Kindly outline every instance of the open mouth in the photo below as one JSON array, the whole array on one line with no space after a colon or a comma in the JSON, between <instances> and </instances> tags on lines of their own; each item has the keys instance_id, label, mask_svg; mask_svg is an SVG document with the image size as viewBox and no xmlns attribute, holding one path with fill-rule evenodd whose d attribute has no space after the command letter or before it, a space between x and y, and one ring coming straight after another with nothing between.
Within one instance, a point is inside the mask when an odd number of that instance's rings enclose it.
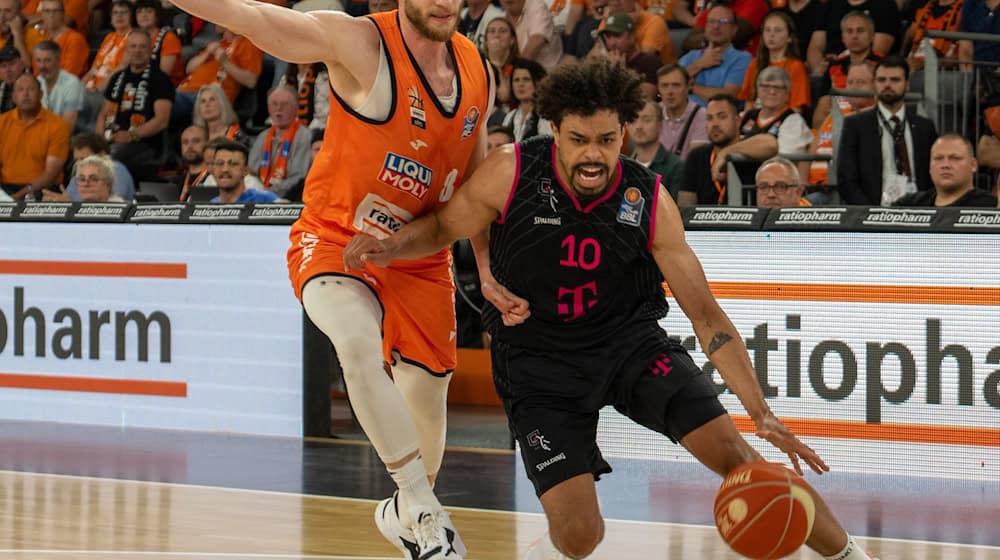
<instances>
[{"instance_id":1,"label":"open mouth","mask_svg":"<svg viewBox=\"0 0 1000 560\"><path fill-rule=\"evenodd\" d=\"M598 164L590 165L585 164L576 166L574 170L574 181L580 188L588 190L599 189L606 185L607 181L607 170L606 166Z\"/></svg>"}]
</instances>

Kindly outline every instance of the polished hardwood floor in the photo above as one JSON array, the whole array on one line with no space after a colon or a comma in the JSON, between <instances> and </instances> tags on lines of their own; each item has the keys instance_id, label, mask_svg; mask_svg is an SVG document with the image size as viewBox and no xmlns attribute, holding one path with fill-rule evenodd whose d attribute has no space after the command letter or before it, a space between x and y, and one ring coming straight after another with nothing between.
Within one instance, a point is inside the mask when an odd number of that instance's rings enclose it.
<instances>
[{"instance_id":1,"label":"polished hardwood floor","mask_svg":"<svg viewBox=\"0 0 1000 560\"><path fill-rule=\"evenodd\" d=\"M390 493L392 485L369 446L363 443L45 424L0 422L0 559L48 560L183 559L304 559L395 558L394 549L382 540L371 519L376 500ZM1000 481L972 482L921 479L907 480L832 474L814 482L853 533L866 536L865 545L885 560L1000 560ZM613 460L617 471L600 482L602 507L609 520L606 539L593 559L735 559L711 527L711 498L718 481L693 465ZM448 452L438 490L470 549L469 559L514 560L545 531L545 521L515 455L504 451L453 449ZM819 558L805 551L792 558Z\"/></svg>"}]
</instances>

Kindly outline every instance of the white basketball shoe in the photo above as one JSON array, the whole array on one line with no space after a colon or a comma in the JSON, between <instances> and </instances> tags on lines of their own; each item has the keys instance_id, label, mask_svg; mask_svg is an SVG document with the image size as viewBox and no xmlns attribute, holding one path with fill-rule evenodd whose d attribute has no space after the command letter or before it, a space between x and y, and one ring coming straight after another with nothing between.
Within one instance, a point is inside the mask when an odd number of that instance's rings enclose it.
<instances>
[{"instance_id":1,"label":"white basketball shoe","mask_svg":"<svg viewBox=\"0 0 1000 560\"><path fill-rule=\"evenodd\" d=\"M417 520L411 530L403 526L399 519L398 510L398 492L391 497L380 502L375 511L375 522L383 537L400 550L406 560L462 560L466 552L465 546L454 527L446 511L433 512L415 508L411 509L411 518Z\"/></svg>"}]
</instances>

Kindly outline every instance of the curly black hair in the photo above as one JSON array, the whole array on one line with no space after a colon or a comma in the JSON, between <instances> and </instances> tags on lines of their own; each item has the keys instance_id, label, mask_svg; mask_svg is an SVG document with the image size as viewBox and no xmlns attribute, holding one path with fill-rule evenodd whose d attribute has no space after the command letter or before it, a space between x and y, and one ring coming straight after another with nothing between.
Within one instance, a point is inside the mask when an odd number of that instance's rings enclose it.
<instances>
[{"instance_id":1,"label":"curly black hair","mask_svg":"<svg viewBox=\"0 0 1000 560\"><path fill-rule=\"evenodd\" d=\"M580 62L561 65L554 70L538 85L536 110L540 116L551 121L558 127L566 115L590 116L601 110L607 110L617 113L621 124L634 121L644 104L640 75L620 64L604 59L593 59Z\"/></svg>"}]
</instances>

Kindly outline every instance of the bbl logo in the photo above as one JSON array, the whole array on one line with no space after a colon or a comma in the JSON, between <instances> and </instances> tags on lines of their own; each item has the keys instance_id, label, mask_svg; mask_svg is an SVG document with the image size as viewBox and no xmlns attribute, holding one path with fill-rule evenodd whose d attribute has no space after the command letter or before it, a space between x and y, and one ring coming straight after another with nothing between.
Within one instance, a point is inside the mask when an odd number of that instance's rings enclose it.
<instances>
[{"instance_id":1,"label":"bbl logo","mask_svg":"<svg viewBox=\"0 0 1000 560\"><path fill-rule=\"evenodd\" d=\"M462 140L472 135L480 116L480 111L476 106L472 106L467 112L464 118L463 127L461 137Z\"/></svg>"},{"instance_id":2,"label":"bbl logo","mask_svg":"<svg viewBox=\"0 0 1000 560\"><path fill-rule=\"evenodd\" d=\"M620 223L636 227L640 226L642 212L645 202L644 198L639 190L634 187L629 187L624 192L616 220Z\"/></svg>"}]
</instances>

